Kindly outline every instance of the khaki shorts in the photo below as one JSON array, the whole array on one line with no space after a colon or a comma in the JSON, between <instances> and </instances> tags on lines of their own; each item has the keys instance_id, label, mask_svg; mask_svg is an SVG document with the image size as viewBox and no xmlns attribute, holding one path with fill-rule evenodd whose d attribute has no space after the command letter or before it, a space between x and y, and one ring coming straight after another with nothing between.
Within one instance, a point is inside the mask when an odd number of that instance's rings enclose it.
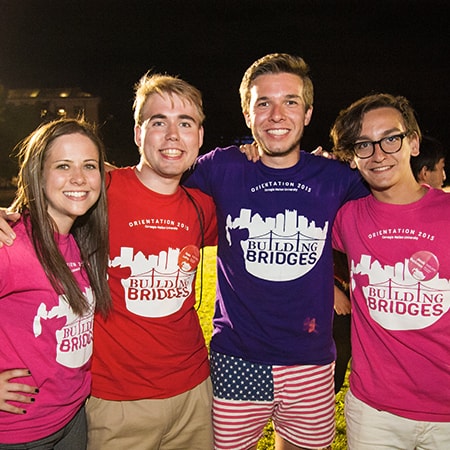
<instances>
[{"instance_id":1,"label":"khaki shorts","mask_svg":"<svg viewBox=\"0 0 450 450\"><path fill-rule=\"evenodd\" d=\"M450 422L429 422L413 420L398 416L385 411L380 411L371 407L358 399L349 390L346 395L345 404L345 414L347 426L347 433L348 449L353 450L396 449L412 450L417 449L442 450L450 448Z\"/></svg>"},{"instance_id":2,"label":"khaki shorts","mask_svg":"<svg viewBox=\"0 0 450 450\"><path fill-rule=\"evenodd\" d=\"M212 419L211 415L212 403L212 393L211 382L209 378L202 383L188 392L166 399L150 399L130 401L111 401L93 397L88 400L86 407L86 411L88 427L88 450L155 450L159 449L170 450L208 450L213 449Z\"/></svg>"}]
</instances>

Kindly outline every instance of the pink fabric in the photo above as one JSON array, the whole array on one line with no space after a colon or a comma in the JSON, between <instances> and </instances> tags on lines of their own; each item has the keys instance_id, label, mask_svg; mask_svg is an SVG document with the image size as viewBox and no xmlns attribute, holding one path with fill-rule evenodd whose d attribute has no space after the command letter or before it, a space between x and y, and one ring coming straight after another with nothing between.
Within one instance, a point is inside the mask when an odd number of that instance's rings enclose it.
<instances>
[{"instance_id":1,"label":"pink fabric","mask_svg":"<svg viewBox=\"0 0 450 450\"><path fill-rule=\"evenodd\" d=\"M26 442L43 438L59 430L69 422L80 408L89 394L91 378L89 370L92 344L93 312L82 318L75 316L63 298L57 296L50 284L36 256L31 242L26 232L23 222L14 227L17 237L13 246L0 248L0 371L18 368L28 368L32 375L15 381L38 386L39 390L35 403L28 405L17 405L27 410L26 415L18 415L0 411L0 443ZM72 236L60 236L60 249L83 291L84 291L93 306L93 297L87 281L83 276L79 250Z\"/></svg>"},{"instance_id":2,"label":"pink fabric","mask_svg":"<svg viewBox=\"0 0 450 450\"><path fill-rule=\"evenodd\" d=\"M374 408L415 420L428 421L450 421L450 281L450 232L450 194L431 189L420 201L406 205L396 205L381 203L371 196L344 205L338 214L333 231L334 247L348 254L351 273L352 303L352 371L350 379L351 390L356 397Z\"/></svg>"}]
</instances>

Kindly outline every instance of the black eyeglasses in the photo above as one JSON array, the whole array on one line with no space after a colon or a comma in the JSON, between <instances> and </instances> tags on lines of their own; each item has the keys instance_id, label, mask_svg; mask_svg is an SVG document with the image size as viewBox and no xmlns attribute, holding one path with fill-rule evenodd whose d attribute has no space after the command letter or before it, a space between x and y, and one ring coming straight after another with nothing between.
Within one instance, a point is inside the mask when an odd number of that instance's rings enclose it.
<instances>
[{"instance_id":1,"label":"black eyeglasses","mask_svg":"<svg viewBox=\"0 0 450 450\"><path fill-rule=\"evenodd\" d=\"M386 137L377 141L365 141L354 143L353 148L354 152L358 158L362 159L366 159L371 157L375 152L375 145L378 144L383 152L387 154L392 154L397 152L401 149L404 137L408 136L409 132L405 132L400 134L389 136Z\"/></svg>"}]
</instances>

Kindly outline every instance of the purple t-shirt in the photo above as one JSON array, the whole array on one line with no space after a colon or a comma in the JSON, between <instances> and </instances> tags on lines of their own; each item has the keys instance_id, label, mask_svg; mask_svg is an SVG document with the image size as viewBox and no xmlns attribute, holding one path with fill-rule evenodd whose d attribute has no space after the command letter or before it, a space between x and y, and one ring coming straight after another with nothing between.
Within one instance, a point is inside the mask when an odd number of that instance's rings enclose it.
<instances>
[{"instance_id":1,"label":"purple t-shirt","mask_svg":"<svg viewBox=\"0 0 450 450\"><path fill-rule=\"evenodd\" d=\"M219 240L218 249L218 283L211 348L216 351L258 363L275 365L316 364L327 364L334 360L335 354L332 332L333 302L333 267L331 243L331 228L338 208L348 200L368 195L359 175L344 164L302 152L300 161L289 169L272 169L259 162L249 162L236 146L225 149L217 149L199 159L193 174L187 181L188 185L197 187L213 197L217 208Z\"/></svg>"},{"instance_id":2,"label":"purple t-shirt","mask_svg":"<svg viewBox=\"0 0 450 450\"><path fill-rule=\"evenodd\" d=\"M20 404L15 405L27 410L26 414L18 415L0 411L0 443L21 443L40 439L52 434L65 426L82 406L90 391L90 361L92 350L93 311L81 317L75 315L65 300L56 294L36 256L33 246L22 221L14 227L17 237L13 246L0 248L0 372L11 369L28 368L31 372L31 376L14 380L38 387L39 392L34 403L28 405ZM82 269L80 253L77 244L71 235L58 235L60 250L93 309L94 301L87 277Z\"/></svg>"}]
</instances>

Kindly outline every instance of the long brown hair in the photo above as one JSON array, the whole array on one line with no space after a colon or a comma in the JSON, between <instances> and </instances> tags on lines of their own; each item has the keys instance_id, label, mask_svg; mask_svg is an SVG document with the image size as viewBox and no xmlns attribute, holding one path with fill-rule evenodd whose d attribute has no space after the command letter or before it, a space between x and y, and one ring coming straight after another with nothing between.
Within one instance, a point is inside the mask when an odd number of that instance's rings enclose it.
<instances>
[{"instance_id":1,"label":"long brown hair","mask_svg":"<svg viewBox=\"0 0 450 450\"><path fill-rule=\"evenodd\" d=\"M81 119L60 119L41 125L18 145L19 172L17 193L12 205L12 209L26 215L30 225L28 229L38 258L48 278L58 295L64 295L72 310L80 315L88 311L89 305L73 275L62 255L55 240L56 224L48 213L48 203L43 187L43 166L52 143L60 136L79 133L87 137L97 146L99 154L99 167L102 183L102 187L99 198L86 214L77 218L70 231L79 247L83 264L89 279L95 297L96 309L106 316L111 307L111 298L107 281L107 271L109 247L106 191L105 189L104 146L93 125Z\"/></svg>"}]
</instances>

